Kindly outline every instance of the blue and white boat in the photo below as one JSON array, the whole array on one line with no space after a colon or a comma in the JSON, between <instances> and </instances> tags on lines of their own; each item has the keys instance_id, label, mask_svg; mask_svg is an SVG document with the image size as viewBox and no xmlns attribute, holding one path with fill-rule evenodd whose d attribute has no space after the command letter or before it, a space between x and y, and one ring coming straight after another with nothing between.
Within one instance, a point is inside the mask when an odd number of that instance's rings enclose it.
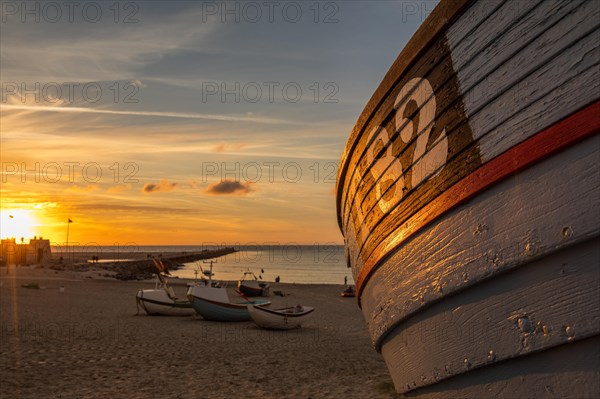
<instances>
[{"instance_id":1,"label":"blue and white boat","mask_svg":"<svg viewBox=\"0 0 600 399\"><path fill-rule=\"evenodd\" d=\"M251 301L247 300L237 303L231 302L227 293L226 288L217 288L209 285L203 286L189 286L188 293L188 298L194 310L206 320L221 321L245 321L251 318L247 308L248 305L265 306L270 305L270 301L264 300L259 300Z\"/></svg>"},{"instance_id":2,"label":"blue and white boat","mask_svg":"<svg viewBox=\"0 0 600 399\"><path fill-rule=\"evenodd\" d=\"M206 320L221 321L245 321L251 318L247 308L248 305L265 306L270 305L270 301L264 300L251 301L247 299L242 302L238 303L231 302L227 293L226 286L212 283L212 275L213 277L212 267L213 261L210 261L209 280L203 283L188 287L187 296L189 301L196 312Z\"/></svg>"}]
</instances>

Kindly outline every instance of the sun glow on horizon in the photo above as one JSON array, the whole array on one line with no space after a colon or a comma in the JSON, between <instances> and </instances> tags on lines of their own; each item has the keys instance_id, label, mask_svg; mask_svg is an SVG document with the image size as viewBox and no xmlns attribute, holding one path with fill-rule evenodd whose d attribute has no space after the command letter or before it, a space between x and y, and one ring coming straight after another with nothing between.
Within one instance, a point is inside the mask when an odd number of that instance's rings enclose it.
<instances>
[{"instance_id":1,"label":"sun glow on horizon","mask_svg":"<svg viewBox=\"0 0 600 399\"><path fill-rule=\"evenodd\" d=\"M2 239L13 238L20 240L20 238L28 239L33 238L36 234L36 228L39 224L34 212L30 210L16 209L11 209L7 210L3 210L0 214L0 236Z\"/></svg>"}]
</instances>

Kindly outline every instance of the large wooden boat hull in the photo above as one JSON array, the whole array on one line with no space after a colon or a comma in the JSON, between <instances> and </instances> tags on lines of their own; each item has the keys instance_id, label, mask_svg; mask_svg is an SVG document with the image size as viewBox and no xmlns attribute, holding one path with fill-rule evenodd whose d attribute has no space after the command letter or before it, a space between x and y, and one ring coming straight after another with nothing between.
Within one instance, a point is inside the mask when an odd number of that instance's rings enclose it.
<instances>
[{"instance_id":1,"label":"large wooden boat hull","mask_svg":"<svg viewBox=\"0 0 600 399\"><path fill-rule=\"evenodd\" d=\"M600 303L599 236L600 192L600 57L598 48L600 3L585 1L535 1L526 2L480 1L442 1L404 49L361 114L342 157L337 186L338 221L345 239L348 264L352 267L359 301L376 349L383 354L398 392L427 397L473 397L506 396L593 397L600 394Z\"/></svg>"}]
</instances>

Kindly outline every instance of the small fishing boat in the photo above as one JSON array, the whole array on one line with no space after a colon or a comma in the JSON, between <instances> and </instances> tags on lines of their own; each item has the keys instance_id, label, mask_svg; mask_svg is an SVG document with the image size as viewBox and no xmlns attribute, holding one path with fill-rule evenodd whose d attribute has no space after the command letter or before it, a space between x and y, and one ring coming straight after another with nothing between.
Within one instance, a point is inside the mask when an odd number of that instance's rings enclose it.
<instances>
[{"instance_id":1,"label":"small fishing boat","mask_svg":"<svg viewBox=\"0 0 600 399\"><path fill-rule=\"evenodd\" d=\"M252 301L248 299L238 303L231 302L225 285L213 284L212 279L213 274L212 269L212 261L211 261L208 275L210 279L202 284L197 284L188 288L187 297L193 308L196 312L206 320L221 321L243 321L250 320L250 315L246 305L268 306L271 302L263 300Z\"/></svg>"},{"instance_id":2,"label":"small fishing boat","mask_svg":"<svg viewBox=\"0 0 600 399\"><path fill-rule=\"evenodd\" d=\"M221 321L245 321L250 320L250 315L247 305L266 306L270 305L270 301L264 300L256 300L254 301L246 300L236 303L230 301L227 293L226 288L218 288L208 285L204 286L197 286L188 288L188 299L195 311L206 320Z\"/></svg>"},{"instance_id":3,"label":"small fishing boat","mask_svg":"<svg viewBox=\"0 0 600 399\"><path fill-rule=\"evenodd\" d=\"M345 297L355 297L355 291L352 286L349 286L341 292L340 296Z\"/></svg>"},{"instance_id":4,"label":"small fishing boat","mask_svg":"<svg viewBox=\"0 0 600 399\"><path fill-rule=\"evenodd\" d=\"M269 296L269 291L270 286L268 283L260 281L259 280L254 273L250 271L246 271L243 276L241 280L238 281L238 287L242 294L250 297L261 296ZM246 280L247 275L252 279Z\"/></svg>"},{"instance_id":5,"label":"small fishing boat","mask_svg":"<svg viewBox=\"0 0 600 399\"><path fill-rule=\"evenodd\" d=\"M166 278L159 272L157 275L157 281L154 289L139 289L136 295L136 304L138 308L142 308L148 315L161 315L184 316L189 316L194 312L190 302L186 299L180 299L176 296L172 287L168 285Z\"/></svg>"},{"instance_id":6,"label":"small fishing boat","mask_svg":"<svg viewBox=\"0 0 600 399\"><path fill-rule=\"evenodd\" d=\"M600 59L598 49L600 26L600 1L533 0L529 1L441 0L401 52L357 120L342 157L337 182L337 215L345 243L347 263L353 270L358 300L375 348L383 355L397 392L425 398L468 397L598 397L600 342L600 251L600 177Z\"/></svg>"},{"instance_id":7,"label":"small fishing boat","mask_svg":"<svg viewBox=\"0 0 600 399\"><path fill-rule=\"evenodd\" d=\"M263 307L252 305L248 305L247 307L253 321L259 326L263 328L285 330L299 327L305 322L311 318L315 309L311 307L299 305L292 307L277 309L268 309Z\"/></svg>"}]
</instances>

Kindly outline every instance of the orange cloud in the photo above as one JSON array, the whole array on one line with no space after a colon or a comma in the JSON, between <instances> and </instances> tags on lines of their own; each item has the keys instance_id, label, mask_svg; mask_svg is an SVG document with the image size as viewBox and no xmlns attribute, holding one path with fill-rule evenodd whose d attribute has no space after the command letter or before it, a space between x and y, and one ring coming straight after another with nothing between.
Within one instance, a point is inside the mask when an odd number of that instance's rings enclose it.
<instances>
[{"instance_id":1,"label":"orange cloud","mask_svg":"<svg viewBox=\"0 0 600 399\"><path fill-rule=\"evenodd\" d=\"M167 180L159 180L161 181L157 184L145 184L143 188L143 192L147 193L158 192L167 192L171 191L176 187L178 183L174 182L175 183L172 183Z\"/></svg>"}]
</instances>

